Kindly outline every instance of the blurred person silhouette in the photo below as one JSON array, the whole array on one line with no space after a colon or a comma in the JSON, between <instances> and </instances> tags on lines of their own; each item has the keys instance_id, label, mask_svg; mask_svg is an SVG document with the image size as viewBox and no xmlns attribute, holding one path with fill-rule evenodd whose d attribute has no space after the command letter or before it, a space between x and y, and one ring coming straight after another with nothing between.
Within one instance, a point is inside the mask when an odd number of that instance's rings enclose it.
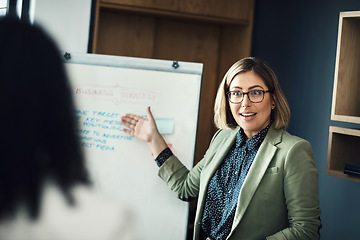
<instances>
[{"instance_id":1,"label":"blurred person silhouette","mask_svg":"<svg viewBox=\"0 0 360 240\"><path fill-rule=\"evenodd\" d=\"M16 18L2 17L0 21L0 117L1 121L0 168L0 239L11 240L81 240L133 239L131 219L130 210L108 197L94 191L91 186L84 159L78 139L71 92L59 49L53 41L41 27L22 22Z\"/></svg>"}]
</instances>

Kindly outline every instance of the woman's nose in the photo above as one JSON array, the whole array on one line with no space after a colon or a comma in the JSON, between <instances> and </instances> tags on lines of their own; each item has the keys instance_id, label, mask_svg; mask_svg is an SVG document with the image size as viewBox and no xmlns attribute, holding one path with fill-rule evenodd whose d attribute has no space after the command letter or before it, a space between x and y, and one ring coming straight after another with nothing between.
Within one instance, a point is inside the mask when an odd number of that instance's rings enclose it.
<instances>
[{"instance_id":1,"label":"woman's nose","mask_svg":"<svg viewBox=\"0 0 360 240\"><path fill-rule=\"evenodd\" d=\"M241 103L243 107L248 107L251 103L251 102L249 98L248 94L246 94L243 96L243 100L242 103Z\"/></svg>"}]
</instances>

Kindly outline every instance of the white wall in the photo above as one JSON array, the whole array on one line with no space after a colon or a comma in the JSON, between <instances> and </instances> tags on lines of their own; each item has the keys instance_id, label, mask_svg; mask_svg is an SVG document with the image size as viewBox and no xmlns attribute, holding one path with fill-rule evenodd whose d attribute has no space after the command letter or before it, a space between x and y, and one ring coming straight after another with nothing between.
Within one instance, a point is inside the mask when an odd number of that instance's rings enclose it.
<instances>
[{"instance_id":1,"label":"white wall","mask_svg":"<svg viewBox=\"0 0 360 240\"><path fill-rule=\"evenodd\" d=\"M0 17L5 15L6 14L7 4L7 0L0 0Z\"/></svg>"},{"instance_id":2,"label":"white wall","mask_svg":"<svg viewBox=\"0 0 360 240\"><path fill-rule=\"evenodd\" d=\"M77 53L87 53L88 46L91 8L91 0L30 0L35 1L33 13L34 15L34 23L42 26L53 38L57 43L62 51Z\"/></svg>"}]
</instances>

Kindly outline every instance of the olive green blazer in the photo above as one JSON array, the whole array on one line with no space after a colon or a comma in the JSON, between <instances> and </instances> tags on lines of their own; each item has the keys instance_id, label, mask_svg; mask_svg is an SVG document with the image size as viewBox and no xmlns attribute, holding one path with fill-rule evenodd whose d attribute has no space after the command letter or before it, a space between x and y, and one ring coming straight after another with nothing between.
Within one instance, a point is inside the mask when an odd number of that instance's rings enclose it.
<instances>
[{"instance_id":1,"label":"olive green blazer","mask_svg":"<svg viewBox=\"0 0 360 240\"><path fill-rule=\"evenodd\" d=\"M229 240L261 240L266 239L270 240L315 239L319 239L320 217L320 211L318 197L318 175L311 146L307 141L292 135L283 130L277 130L271 125L266 137L260 147L246 178L239 195L237 207L231 231L228 237ZM194 226L194 240L200 240L200 224L203 212L205 197L209 181L234 143L237 132L241 129L239 127L234 130L228 129L219 131L215 134L203 159L190 171L174 156L170 157L159 169L159 175L178 196L181 200L194 197L198 197L197 207Z\"/></svg>"}]
</instances>

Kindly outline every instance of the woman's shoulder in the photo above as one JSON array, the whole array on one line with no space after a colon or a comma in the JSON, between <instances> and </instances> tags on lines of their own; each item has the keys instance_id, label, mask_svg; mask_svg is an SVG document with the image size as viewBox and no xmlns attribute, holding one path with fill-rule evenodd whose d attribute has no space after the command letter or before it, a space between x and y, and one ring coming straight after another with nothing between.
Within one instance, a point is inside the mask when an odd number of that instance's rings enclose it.
<instances>
[{"instance_id":1,"label":"woman's shoulder","mask_svg":"<svg viewBox=\"0 0 360 240\"><path fill-rule=\"evenodd\" d=\"M125 211L126 207L122 204L122 201L92 187L84 185L79 185L75 187L74 187L72 191L73 194L76 202L75 206L75 208L78 204L80 208L82 205L90 207L91 206L93 213L95 210L104 211L114 211L112 210L117 209L120 211Z\"/></svg>"},{"instance_id":2,"label":"woman's shoulder","mask_svg":"<svg viewBox=\"0 0 360 240\"><path fill-rule=\"evenodd\" d=\"M309 141L296 135L294 135L283 129L279 129L271 128L270 129L267 136L267 141L271 142L274 145L281 149L290 149L295 147L296 148L305 148L311 150L311 145Z\"/></svg>"},{"instance_id":3,"label":"woman's shoulder","mask_svg":"<svg viewBox=\"0 0 360 240\"><path fill-rule=\"evenodd\" d=\"M110 239L116 235L119 239L133 239L133 228L131 211L118 200L84 185L78 185L71 190L71 194L74 200L74 205L69 204L62 192L55 184L47 184L44 188L40 216L34 221L27 218L26 214L22 213L7 222L9 229L5 235L13 237L8 239L21 239L26 235L26 239L60 239L64 240L81 239ZM19 231L20 227L23 231Z\"/></svg>"},{"instance_id":4,"label":"woman's shoulder","mask_svg":"<svg viewBox=\"0 0 360 240\"><path fill-rule=\"evenodd\" d=\"M274 144L278 143L287 144L294 144L298 142L308 142L307 140L300 137L296 135L291 134L291 133L284 129L276 129L272 125L268 132L267 136L268 140L274 143Z\"/></svg>"},{"instance_id":5,"label":"woman's shoulder","mask_svg":"<svg viewBox=\"0 0 360 240\"><path fill-rule=\"evenodd\" d=\"M122 233L124 236L119 236L119 239L132 239L129 237L124 237L128 232L132 230L132 220L133 216L129 208L124 205L122 201L88 186L82 185L78 185L71 190L75 201L75 205L71 206L58 199L57 193L53 192L53 199L49 199L48 203L49 211L47 211L48 215L44 216L47 221L59 226L62 226L64 230L78 232L79 229L83 229L83 234L87 232L86 236L78 236L81 237L86 237L86 239L107 239L117 233ZM61 214L58 209L63 209ZM56 214L59 215L55 218L54 218Z\"/></svg>"}]
</instances>

